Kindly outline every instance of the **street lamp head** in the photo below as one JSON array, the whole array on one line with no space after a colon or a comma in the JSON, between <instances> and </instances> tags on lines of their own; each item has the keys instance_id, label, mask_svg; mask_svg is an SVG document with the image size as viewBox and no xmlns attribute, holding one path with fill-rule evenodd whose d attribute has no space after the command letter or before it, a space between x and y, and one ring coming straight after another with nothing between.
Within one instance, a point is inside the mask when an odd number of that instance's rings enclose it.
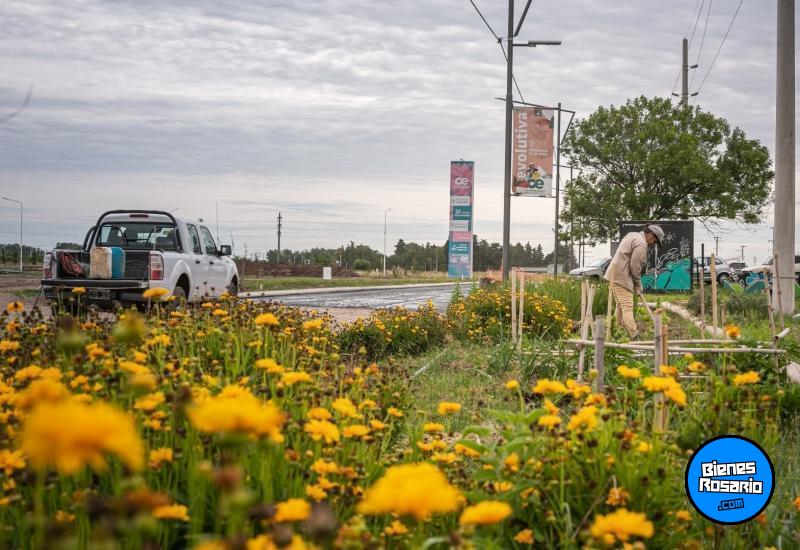
<instances>
[{"instance_id":1,"label":"street lamp head","mask_svg":"<svg viewBox=\"0 0 800 550\"><path fill-rule=\"evenodd\" d=\"M557 40L529 40L527 44L532 47L535 47L541 45L554 46L558 46L562 44L561 40L555 41Z\"/></svg>"}]
</instances>

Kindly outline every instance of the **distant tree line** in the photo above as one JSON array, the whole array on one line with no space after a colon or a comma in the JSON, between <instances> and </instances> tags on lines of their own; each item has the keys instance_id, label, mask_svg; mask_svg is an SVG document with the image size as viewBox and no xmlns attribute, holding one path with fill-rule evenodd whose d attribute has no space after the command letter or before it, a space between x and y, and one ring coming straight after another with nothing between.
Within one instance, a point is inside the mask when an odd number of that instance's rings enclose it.
<instances>
[{"instance_id":1,"label":"distant tree line","mask_svg":"<svg viewBox=\"0 0 800 550\"><path fill-rule=\"evenodd\" d=\"M263 254L247 254L250 259L265 259L269 262L294 263L339 266L357 270L383 269L383 251L375 250L367 245L351 242L338 248L323 248L317 247L300 250L283 249L280 253L280 260L276 249L269 250L264 258ZM448 243L441 245L428 243L420 244L399 239L386 259L387 270L397 267L408 270L419 271L446 271ZM545 254L541 244L534 246L529 243L517 243L510 248L510 259L513 267L545 267L552 264L553 258L552 251ZM502 246L498 242L491 243L474 235L473 240L473 268L477 271L500 268L502 260ZM570 268L575 267L578 263L567 245L559 245L559 264L568 263Z\"/></svg>"},{"instance_id":2,"label":"distant tree line","mask_svg":"<svg viewBox=\"0 0 800 550\"><path fill-rule=\"evenodd\" d=\"M0 265L7 267L19 264L19 257L20 251L19 244L9 243L11 244L0 244ZM42 263L45 251L39 248L23 245L23 263L26 265Z\"/></svg>"}]
</instances>

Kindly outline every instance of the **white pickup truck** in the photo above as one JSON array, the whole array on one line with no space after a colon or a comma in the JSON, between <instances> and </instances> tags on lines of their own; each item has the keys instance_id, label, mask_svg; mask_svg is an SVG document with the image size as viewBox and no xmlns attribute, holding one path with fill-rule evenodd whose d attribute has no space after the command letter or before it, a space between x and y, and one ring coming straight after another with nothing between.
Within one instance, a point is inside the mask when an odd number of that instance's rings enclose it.
<instances>
[{"instance_id":1,"label":"white pickup truck","mask_svg":"<svg viewBox=\"0 0 800 550\"><path fill-rule=\"evenodd\" d=\"M46 298L51 301L69 299L73 288L82 287L87 291L81 298L82 302L105 309L146 302L143 294L147 289L158 287L166 289L170 295L192 302L218 297L225 292L237 294L239 279L236 265L230 257L231 247L227 245L217 246L210 231L203 223L176 218L168 212L152 210L114 210L103 213L87 233L81 250L54 250L45 254L41 284ZM123 249L124 264L115 277L98 278L90 272L92 248L104 247Z\"/></svg>"}]
</instances>

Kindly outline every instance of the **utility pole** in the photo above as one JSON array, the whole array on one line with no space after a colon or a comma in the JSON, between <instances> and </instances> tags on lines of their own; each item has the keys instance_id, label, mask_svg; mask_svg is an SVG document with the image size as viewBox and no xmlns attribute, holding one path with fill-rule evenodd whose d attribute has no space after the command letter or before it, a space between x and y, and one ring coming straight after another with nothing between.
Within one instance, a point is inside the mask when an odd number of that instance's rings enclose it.
<instances>
[{"instance_id":1,"label":"utility pole","mask_svg":"<svg viewBox=\"0 0 800 550\"><path fill-rule=\"evenodd\" d=\"M561 41L551 41L547 40L539 41L530 40L526 42L514 44L514 39L518 34L533 0L528 0L515 31L514 26L514 0L508 0L508 21L507 34L505 38L507 42L507 86L505 100L506 104L505 117L505 157L503 219L502 275L502 279L505 283L509 280L510 268L510 210L512 167L512 149L513 83L513 52L515 47L535 47L539 45L561 45Z\"/></svg>"},{"instance_id":2,"label":"utility pole","mask_svg":"<svg viewBox=\"0 0 800 550\"><path fill-rule=\"evenodd\" d=\"M514 0L509 0L508 6L507 59L507 86L505 102L505 159L504 182L503 225L502 272L502 282L508 282L510 273L510 215L511 193L512 163L512 138L513 94L512 90L513 78L513 42L514 20Z\"/></svg>"},{"instance_id":3,"label":"utility pole","mask_svg":"<svg viewBox=\"0 0 800 550\"><path fill-rule=\"evenodd\" d=\"M558 248L560 239L559 238L559 203L560 181L560 159L561 137L561 102L558 103L557 128L556 166L556 172L555 215L554 227L555 235L554 237L555 243L553 256L554 266L553 276L557 278L558 272Z\"/></svg>"},{"instance_id":4,"label":"utility pole","mask_svg":"<svg viewBox=\"0 0 800 550\"><path fill-rule=\"evenodd\" d=\"M220 242L219 231L219 219L218 202L216 202L215 205L215 214L216 236L217 244L218 246Z\"/></svg>"},{"instance_id":5,"label":"utility pole","mask_svg":"<svg viewBox=\"0 0 800 550\"><path fill-rule=\"evenodd\" d=\"M280 263L281 247L281 237L282 219L280 211L278 215L277 234L277 259L276 263Z\"/></svg>"},{"instance_id":6,"label":"utility pole","mask_svg":"<svg viewBox=\"0 0 800 550\"><path fill-rule=\"evenodd\" d=\"M682 43L682 85L681 102L684 109L688 108L688 88L689 84L688 79L688 71L689 67L688 60L688 40L684 36Z\"/></svg>"},{"instance_id":7,"label":"utility pole","mask_svg":"<svg viewBox=\"0 0 800 550\"><path fill-rule=\"evenodd\" d=\"M777 5L776 117L775 162L775 197L773 243L778 262L777 268L780 278L773 287L772 303L777 305L778 311L784 314L794 313L795 295L794 268L795 242L795 53L795 13L794 0L778 0Z\"/></svg>"},{"instance_id":8,"label":"utility pole","mask_svg":"<svg viewBox=\"0 0 800 550\"><path fill-rule=\"evenodd\" d=\"M744 245L740 245L741 251L741 261L743 262L745 261L744 256L744 249L748 246Z\"/></svg>"},{"instance_id":9,"label":"utility pole","mask_svg":"<svg viewBox=\"0 0 800 550\"><path fill-rule=\"evenodd\" d=\"M719 257L719 237L717 236L714 237L715 241L715 256L718 257Z\"/></svg>"},{"instance_id":10,"label":"utility pole","mask_svg":"<svg viewBox=\"0 0 800 550\"><path fill-rule=\"evenodd\" d=\"M386 278L386 257L387 235L387 224L388 212L391 211L391 207L385 210L384 227L384 235L383 258L383 277Z\"/></svg>"}]
</instances>

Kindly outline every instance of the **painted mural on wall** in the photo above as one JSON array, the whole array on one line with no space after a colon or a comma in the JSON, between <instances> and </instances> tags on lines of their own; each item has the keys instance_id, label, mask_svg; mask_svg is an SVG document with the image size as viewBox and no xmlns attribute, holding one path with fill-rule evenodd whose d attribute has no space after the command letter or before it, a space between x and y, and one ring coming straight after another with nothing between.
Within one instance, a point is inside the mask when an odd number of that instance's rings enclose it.
<instances>
[{"instance_id":1,"label":"painted mural on wall","mask_svg":"<svg viewBox=\"0 0 800 550\"><path fill-rule=\"evenodd\" d=\"M660 225L666 234L662 243L649 249L647 268L641 279L643 289L651 291L686 291L691 290L693 282L692 271L692 259L694 255L693 245L694 239L694 221L674 221L661 220L657 221L624 221L620 223L620 239L628 233L635 231L642 231L649 222Z\"/></svg>"}]
</instances>

